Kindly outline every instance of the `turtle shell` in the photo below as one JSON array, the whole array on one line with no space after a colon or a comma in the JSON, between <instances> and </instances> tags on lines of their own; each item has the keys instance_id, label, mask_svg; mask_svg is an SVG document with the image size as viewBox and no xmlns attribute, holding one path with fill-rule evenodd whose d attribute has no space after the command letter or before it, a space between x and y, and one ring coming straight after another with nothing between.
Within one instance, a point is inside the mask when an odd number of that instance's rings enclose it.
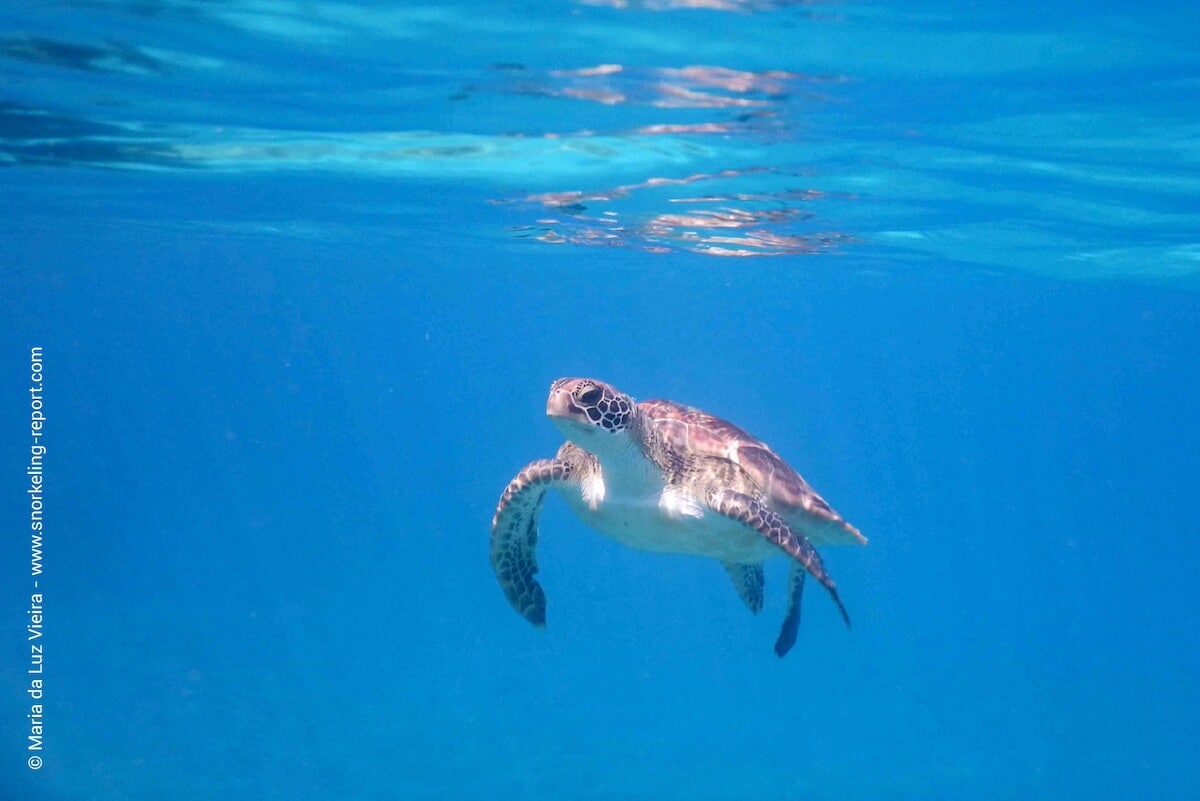
<instances>
[{"instance_id":1,"label":"turtle shell","mask_svg":"<svg viewBox=\"0 0 1200 801\"><path fill-rule=\"evenodd\" d=\"M865 545L868 540L838 514L801 476L766 444L735 425L701 410L666 400L649 400L637 404L643 420L650 423L665 445L677 452L726 459L736 464L758 484L773 508L795 526L815 545Z\"/></svg>"}]
</instances>

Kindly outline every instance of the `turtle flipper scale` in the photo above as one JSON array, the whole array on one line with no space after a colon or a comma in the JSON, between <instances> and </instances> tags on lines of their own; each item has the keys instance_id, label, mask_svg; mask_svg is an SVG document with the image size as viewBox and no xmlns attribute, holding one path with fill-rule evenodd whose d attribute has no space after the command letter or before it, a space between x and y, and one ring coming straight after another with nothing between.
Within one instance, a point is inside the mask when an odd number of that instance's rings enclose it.
<instances>
[{"instance_id":1,"label":"turtle flipper scale","mask_svg":"<svg viewBox=\"0 0 1200 801\"><path fill-rule=\"evenodd\" d=\"M493 519L490 543L490 558L493 569L507 598L516 611L537 627L545 627L546 603L545 593L534 577L537 571L536 548L541 507L546 491L552 486L572 480L573 466L564 460L543 459L530 463L511 480L501 496Z\"/></svg>"},{"instance_id":2,"label":"turtle flipper scale","mask_svg":"<svg viewBox=\"0 0 1200 801\"><path fill-rule=\"evenodd\" d=\"M711 492L708 499L710 508L753 529L783 550L801 565L826 588L837 606L847 626L851 624L848 614L840 599L835 583L826 571L820 556L816 550L804 536L795 530L779 515L757 499L737 491L726 489Z\"/></svg>"}]
</instances>

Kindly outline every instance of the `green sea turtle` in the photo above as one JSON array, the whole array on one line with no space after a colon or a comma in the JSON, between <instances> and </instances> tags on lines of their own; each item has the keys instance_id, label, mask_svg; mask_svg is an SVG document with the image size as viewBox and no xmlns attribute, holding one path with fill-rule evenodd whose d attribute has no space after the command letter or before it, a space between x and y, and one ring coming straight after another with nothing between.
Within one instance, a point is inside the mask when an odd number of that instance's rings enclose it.
<instances>
[{"instance_id":1,"label":"green sea turtle","mask_svg":"<svg viewBox=\"0 0 1200 801\"><path fill-rule=\"evenodd\" d=\"M645 551L704 555L722 562L743 602L754 613L763 607L763 561L776 556L790 556L789 605L774 651L782 658L796 641L806 571L828 590L848 626L849 617L814 545L866 544L866 538L837 514L806 482L768 446L732 424L700 410L665 400L636 401L604 382L583 378L562 378L551 384L546 413L567 439L553 459L539 459L525 466L503 491L493 519L490 547L491 562L508 601L534 626L545 626L546 596L534 576L538 569L535 555L541 506L548 487L557 488L580 520L620 543Z\"/></svg>"}]
</instances>

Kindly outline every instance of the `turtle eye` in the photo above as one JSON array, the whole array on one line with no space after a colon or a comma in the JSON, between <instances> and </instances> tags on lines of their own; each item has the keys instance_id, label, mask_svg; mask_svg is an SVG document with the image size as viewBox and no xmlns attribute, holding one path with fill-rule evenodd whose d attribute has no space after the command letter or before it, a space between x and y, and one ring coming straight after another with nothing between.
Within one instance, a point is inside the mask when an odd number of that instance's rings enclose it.
<instances>
[{"instance_id":1,"label":"turtle eye","mask_svg":"<svg viewBox=\"0 0 1200 801\"><path fill-rule=\"evenodd\" d=\"M579 401L589 406L595 406L600 402L603 396L603 392L599 387L594 387L579 395Z\"/></svg>"}]
</instances>

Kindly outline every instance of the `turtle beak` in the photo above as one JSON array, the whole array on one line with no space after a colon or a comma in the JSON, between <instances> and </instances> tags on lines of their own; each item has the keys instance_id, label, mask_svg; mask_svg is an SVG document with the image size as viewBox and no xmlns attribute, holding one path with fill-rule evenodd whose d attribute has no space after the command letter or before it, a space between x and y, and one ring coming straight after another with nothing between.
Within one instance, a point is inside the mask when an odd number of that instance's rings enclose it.
<instances>
[{"instance_id":1,"label":"turtle beak","mask_svg":"<svg viewBox=\"0 0 1200 801\"><path fill-rule=\"evenodd\" d=\"M546 414L552 418L562 418L576 416L580 411L572 401L570 379L559 379L552 384L547 401Z\"/></svg>"}]
</instances>

